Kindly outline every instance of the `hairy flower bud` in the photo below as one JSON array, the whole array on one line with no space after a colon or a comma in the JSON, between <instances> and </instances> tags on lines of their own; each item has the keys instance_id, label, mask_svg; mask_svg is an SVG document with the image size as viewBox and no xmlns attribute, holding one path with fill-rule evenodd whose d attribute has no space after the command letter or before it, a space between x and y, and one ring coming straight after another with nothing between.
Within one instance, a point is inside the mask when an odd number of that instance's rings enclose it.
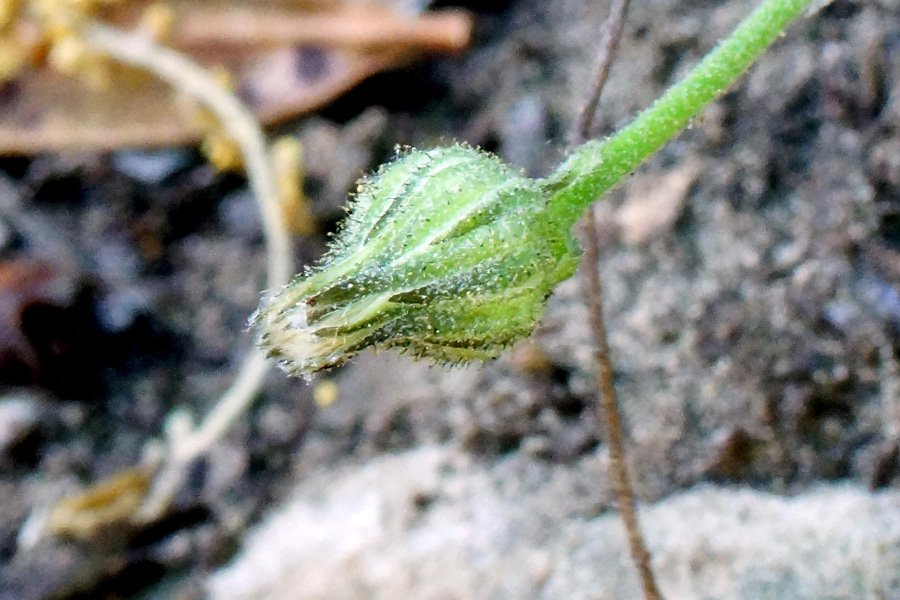
<instances>
[{"instance_id":1,"label":"hairy flower bud","mask_svg":"<svg viewBox=\"0 0 900 600\"><path fill-rule=\"evenodd\" d=\"M540 184L505 165L497 157L469 147L459 145L426 151L409 150L361 183L347 218L323 260L291 283L255 313L253 323L261 329L260 344L292 374L306 375L341 363L366 347L390 348L445 364L491 358L532 331L554 286L574 273L579 254L568 223L552 218Z\"/></svg>"}]
</instances>

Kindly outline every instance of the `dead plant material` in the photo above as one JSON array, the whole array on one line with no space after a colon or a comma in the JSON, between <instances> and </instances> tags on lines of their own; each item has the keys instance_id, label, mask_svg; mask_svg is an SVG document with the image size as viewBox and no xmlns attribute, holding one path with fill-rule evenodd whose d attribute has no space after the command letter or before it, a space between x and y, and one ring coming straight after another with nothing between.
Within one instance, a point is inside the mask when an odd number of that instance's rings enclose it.
<instances>
[{"instance_id":1,"label":"dead plant material","mask_svg":"<svg viewBox=\"0 0 900 600\"><path fill-rule=\"evenodd\" d=\"M673 226L682 212L689 192L701 170L701 165L693 162L687 162L662 175L644 178L631 187L624 203L615 213L614 220L619 229L619 236L622 242L628 245L642 244L654 239Z\"/></svg>"},{"instance_id":2,"label":"dead plant material","mask_svg":"<svg viewBox=\"0 0 900 600\"><path fill-rule=\"evenodd\" d=\"M52 509L48 517L47 525L50 531L59 536L87 541L103 536L108 536L115 530L120 534L124 533L144 499L149 488L150 480L146 474L136 469L127 469L93 486L79 495L62 499Z\"/></svg>"},{"instance_id":3,"label":"dead plant material","mask_svg":"<svg viewBox=\"0 0 900 600\"><path fill-rule=\"evenodd\" d=\"M626 451L616 392L613 384L614 372L609 352L607 330L604 315L601 280L599 270L599 239L594 212L590 209L583 221L582 237L584 249L581 268L584 278L584 294L593 341L598 398L596 409L599 422L605 425L606 440L610 458L609 471L616 493L632 560L640 578L644 600L662 600L655 578L650 556L640 527L626 459ZM590 94L573 128L570 139L574 146L588 139L595 118L596 109L621 37L629 4L628 0L614 0L601 30L598 58Z\"/></svg>"},{"instance_id":4,"label":"dead plant material","mask_svg":"<svg viewBox=\"0 0 900 600\"><path fill-rule=\"evenodd\" d=\"M472 25L470 16L460 11L442 11L411 18L374 3L329 0L293 2L263 1L249 3L208 0L172 0L165 5L172 11L171 28L152 33L163 37L168 45L208 67L223 67L232 74L238 94L263 124L273 124L320 108L375 73L397 67L433 53L458 53L467 46ZM48 151L104 151L125 147L157 147L197 142L203 130L196 122L193 107L187 106L167 84L135 71L117 72L108 85L97 87L57 73L46 66L39 40L31 39L28 65L0 89L0 154L30 154ZM146 28L148 2L133 0L104 14L107 23L121 29ZM28 39L29 23L20 23L21 39Z\"/></svg>"}]
</instances>

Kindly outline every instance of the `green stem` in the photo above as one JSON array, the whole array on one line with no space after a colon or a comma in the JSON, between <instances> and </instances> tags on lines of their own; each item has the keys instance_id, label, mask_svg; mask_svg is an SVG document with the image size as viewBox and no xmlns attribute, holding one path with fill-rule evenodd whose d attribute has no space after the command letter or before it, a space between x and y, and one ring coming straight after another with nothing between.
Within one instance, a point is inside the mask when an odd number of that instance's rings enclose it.
<instances>
[{"instance_id":1,"label":"green stem","mask_svg":"<svg viewBox=\"0 0 900 600\"><path fill-rule=\"evenodd\" d=\"M723 93L762 53L812 0L765 0L734 32L714 49L681 81L673 86L650 107L640 114L627 126L606 140L588 142L580 147L541 184L551 193L551 214L555 213L562 222L572 226L590 204L635 169L678 133L710 103Z\"/></svg>"}]
</instances>

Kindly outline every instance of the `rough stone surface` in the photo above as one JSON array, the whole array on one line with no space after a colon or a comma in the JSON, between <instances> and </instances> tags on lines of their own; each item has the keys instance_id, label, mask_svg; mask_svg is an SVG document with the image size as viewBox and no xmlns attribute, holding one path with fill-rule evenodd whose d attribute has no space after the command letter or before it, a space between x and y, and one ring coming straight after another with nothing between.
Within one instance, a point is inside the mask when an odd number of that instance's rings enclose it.
<instances>
[{"instance_id":1,"label":"rough stone surface","mask_svg":"<svg viewBox=\"0 0 900 600\"><path fill-rule=\"evenodd\" d=\"M562 470L546 464L537 467L519 454L487 465L446 446L425 446L409 452L375 458L362 467L346 466L320 471L305 479L294 495L248 536L245 548L231 565L210 578L208 586L212 600L330 600L415 598L423 600L478 598L557 599L638 598L641 590L629 561L622 526L616 515L561 515L557 509L558 495L565 485L576 491L575 470ZM895 491L873 494L855 485L821 485L792 498L749 489L702 486L670 496L641 512L660 585L667 598L690 600L735 599L854 600L898 597L900 590L900 495ZM535 469L548 485L525 489L508 483Z\"/></svg>"}]
</instances>

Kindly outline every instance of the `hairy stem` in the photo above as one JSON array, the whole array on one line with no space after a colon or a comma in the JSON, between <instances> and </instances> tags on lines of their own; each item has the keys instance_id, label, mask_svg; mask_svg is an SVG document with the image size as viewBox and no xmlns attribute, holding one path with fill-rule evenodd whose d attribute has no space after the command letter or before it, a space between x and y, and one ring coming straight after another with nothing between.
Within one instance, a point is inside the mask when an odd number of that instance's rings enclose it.
<instances>
[{"instance_id":1,"label":"hairy stem","mask_svg":"<svg viewBox=\"0 0 900 600\"><path fill-rule=\"evenodd\" d=\"M636 117L630 124L606 140L589 142L579 148L543 182L545 188L552 191L551 206L560 223L574 223L589 205L656 152L698 115L704 107L723 93L813 0L765 0L762 5L747 17L730 36L721 42L681 81L670 88L650 107Z\"/></svg>"}]
</instances>

